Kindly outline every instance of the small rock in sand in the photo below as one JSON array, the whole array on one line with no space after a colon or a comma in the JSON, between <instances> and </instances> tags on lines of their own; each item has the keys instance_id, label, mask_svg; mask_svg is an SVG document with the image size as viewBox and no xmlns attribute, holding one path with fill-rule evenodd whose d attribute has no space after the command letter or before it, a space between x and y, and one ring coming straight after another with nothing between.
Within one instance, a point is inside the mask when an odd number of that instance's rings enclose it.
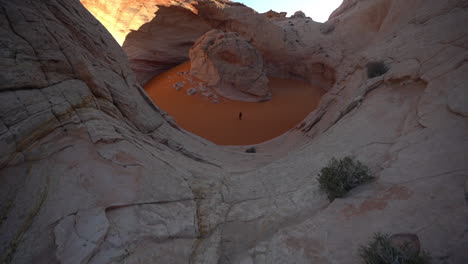
<instances>
[{"instance_id":1,"label":"small rock in sand","mask_svg":"<svg viewBox=\"0 0 468 264\"><path fill-rule=\"evenodd\" d=\"M191 88L187 90L187 94L190 96L195 95L197 93L197 89L193 88Z\"/></svg>"},{"instance_id":2,"label":"small rock in sand","mask_svg":"<svg viewBox=\"0 0 468 264\"><path fill-rule=\"evenodd\" d=\"M184 82L179 82L175 83L173 87L178 91L180 91L184 86L185 85Z\"/></svg>"}]
</instances>

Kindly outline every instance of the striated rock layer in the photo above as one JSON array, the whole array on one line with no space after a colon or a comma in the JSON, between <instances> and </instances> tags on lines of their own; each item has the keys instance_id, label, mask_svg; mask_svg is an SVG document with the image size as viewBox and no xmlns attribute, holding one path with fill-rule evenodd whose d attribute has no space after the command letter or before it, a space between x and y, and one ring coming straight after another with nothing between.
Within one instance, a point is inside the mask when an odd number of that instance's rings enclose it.
<instances>
[{"instance_id":1,"label":"striated rock layer","mask_svg":"<svg viewBox=\"0 0 468 264\"><path fill-rule=\"evenodd\" d=\"M81 0L81 3L107 28L121 46L130 32L138 30L143 25L151 21L155 17L155 13L160 9L160 6L169 6L176 5L190 10L194 10L192 4L197 2L193 0L183 1L185 0Z\"/></svg>"},{"instance_id":2,"label":"striated rock layer","mask_svg":"<svg viewBox=\"0 0 468 264\"><path fill-rule=\"evenodd\" d=\"M142 25L138 31L134 31L127 35L123 48L129 57L132 70L136 73L138 81L143 85L150 79L163 71L173 67L189 59L189 50L200 36L211 29L209 25L191 11L185 8L177 6L160 7L156 17L149 23Z\"/></svg>"},{"instance_id":3,"label":"striated rock layer","mask_svg":"<svg viewBox=\"0 0 468 264\"><path fill-rule=\"evenodd\" d=\"M190 50L190 55L191 67L190 74L205 82L219 94L226 98L245 101L263 101L271 99L271 92L269 88L263 59L260 53L245 40L236 33L232 32L224 32L217 30L211 30L202 36L194 45Z\"/></svg>"},{"instance_id":4,"label":"striated rock layer","mask_svg":"<svg viewBox=\"0 0 468 264\"><path fill-rule=\"evenodd\" d=\"M421 248L430 252L434 263L467 263L468 225L468 171L467 70L468 2L457 0L357 0L337 13L324 25L305 18L272 21L241 5L228 2L198 1L195 15L212 28L236 32L263 54L269 75L297 77L328 89L318 108L299 126L278 139L255 146L256 153L245 153L246 147L218 147L176 127L170 118L156 108L141 89L123 51L103 26L77 1L55 0L46 1L0 0L0 64L0 251L0 263L312 263L361 263L356 250L377 232L417 234ZM330 203L317 186L316 175L331 157L340 157L351 154L369 166L376 180ZM113 1L126 4L129 9L116 9L122 18L129 18L125 10L133 11L129 1ZM142 27L151 27L154 17ZM158 54L149 59L157 63ZM169 5L170 10L184 8ZM117 21L118 17L108 17L109 21ZM167 46L168 52L176 47Z\"/></svg>"}]
</instances>

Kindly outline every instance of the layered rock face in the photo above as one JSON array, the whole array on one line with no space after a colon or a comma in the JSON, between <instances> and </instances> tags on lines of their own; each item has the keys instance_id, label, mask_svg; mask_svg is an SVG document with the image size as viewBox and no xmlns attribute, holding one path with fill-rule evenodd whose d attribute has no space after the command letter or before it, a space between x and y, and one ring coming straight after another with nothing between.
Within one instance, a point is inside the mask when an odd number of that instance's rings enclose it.
<instances>
[{"instance_id":1,"label":"layered rock face","mask_svg":"<svg viewBox=\"0 0 468 264\"><path fill-rule=\"evenodd\" d=\"M301 16L283 20L274 21L244 6L234 5L214 5L207 1L200 1L196 7L198 11L198 15L205 19L212 27L229 32L237 32L261 53L264 59L268 75L277 77L299 79L304 80L328 90L335 84L335 68L341 54L336 52L340 49L331 48L337 44L335 40L321 33L322 24L315 22L311 19Z\"/></svg>"},{"instance_id":2,"label":"layered rock face","mask_svg":"<svg viewBox=\"0 0 468 264\"><path fill-rule=\"evenodd\" d=\"M130 59L130 66L135 73L139 83L143 85L152 77L189 59L188 50L200 36L211 29L205 22L197 16L193 5L196 1L140 0L136 1L120 0L81 0L82 4L104 25L123 48Z\"/></svg>"},{"instance_id":3,"label":"layered rock face","mask_svg":"<svg viewBox=\"0 0 468 264\"><path fill-rule=\"evenodd\" d=\"M176 0L113 0L81 0L81 3L107 28L121 46L130 32L139 30L140 27L155 18L155 13L159 10L160 6L169 6L174 5L183 7L189 10L194 10L192 4L197 2L190 0L188 1Z\"/></svg>"},{"instance_id":4,"label":"layered rock face","mask_svg":"<svg viewBox=\"0 0 468 264\"><path fill-rule=\"evenodd\" d=\"M1 77L2 115L2 137L6 139L7 145L2 146L2 164L14 155L18 154L31 143L51 130L69 123L80 123L86 121L86 117L79 118L80 114L76 109L97 109L109 116L124 121L128 126L146 133L155 130L162 122L157 109L145 97L141 87L136 81L133 74L128 66L126 56L103 27L78 3L72 5L56 4L33 4L29 7L24 7L27 1L20 1L17 5L2 1L2 38L5 44L2 48L2 64L3 68ZM72 14L66 7L78 10ZM43 22L46 20L55 21L50 23ZM81 27L85 33L79 33ZM36 9L42 10L37 14Z\"/></svg>"},{"instance_id":5,"label":"layered rock face","mask_svg":"<svg viewBox=\"0 0 468 264\"><path fill-rule=\"evenodd\" d=\"M271 92L268 87L268 80L266 73L262 56L258 51L236 33L230 32L226 33L218 30L211 30L202 36L194 45L190 51L191 69L190 74L202 80L215 89L217 93L227 98L237 100L250 101L254 102L267 100L271 98Z\"/></svg>"},{"instance_id":6,"label":"layered rock face","mask_svg":"<svg viewBox=\"0 0 468 264\"><path fill-rule=\"evenodd\" d=\"M123 48L129 57L132 70L137 74L138 81L143 85L150 79L156 75L189 59L189 55L188 51L199 37L212 28L192 11L185 8L177 6L171 7L160 7L156 17L149 23L142 25L138 31L134 31L127 35Z\"/></svg>"},{"instance_id":7,"label":"layered rock face","mask_svg":"<svg viewBox=\"0 0 468 264\"><path fill-rule=\"evenodd\" d=\"M140 87L123 51L103 26L77 1L16 1L0 0L1 66L0 81L0 263L325 263L362 263L356 251L377 232L417 234L421 248L431 252L434 263L466 264L468 237L468 167L467 74L467 1L411 0L361 0L337 13L324 25L305 18L272 21L242 6L227 2L200 1L193 13L212 28L236 32L262 53L269 75L296 77L322 84L328 91L315 111L296 129L275 140L255 146L256 154L245 153L245 148L219 147L181 130L149 101ZM330 203L318 187L316 175L331 157L340 157L351 154L371 168L376 180ZM368 65L382 65L374 70Z\"/></svg>"}]
</instances>

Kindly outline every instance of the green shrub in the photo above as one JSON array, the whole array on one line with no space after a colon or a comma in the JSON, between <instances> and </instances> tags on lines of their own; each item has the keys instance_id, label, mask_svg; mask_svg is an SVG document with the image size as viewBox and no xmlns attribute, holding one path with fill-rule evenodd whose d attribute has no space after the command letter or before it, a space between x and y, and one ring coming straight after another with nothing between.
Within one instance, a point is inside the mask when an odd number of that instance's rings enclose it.
<instances>
[{"instance_id":1,"label":"green shrub","mask_svg":"<svg viewBox=\"0 0 468 264\"><path fill-rule=\"evenodd\" d=\"M388 235L378 233L374 235L373 240L366 246L362 246L359 251L359 255L363 260L365 264L426 264L430 263L430 255L424 251L420 253L419 249L411 248L408 244L400 248L393 246L390 239Z\"/></svg>"},{"instance_id":2,"label":"green shrub","mask_svg":"<svg viewBox=\"0 0 468 264\"><path fill-rule=\"evenodd\" d=\"M350 190L361 184L369 181L373 178L370 174L368 167L350 157L344 157L343 159L339 160L332 158L327 165L327 166L321 169L318 178L321 190L325 191L330 201L332 201L336 198L342 197Z\"/></svg>"},{"instance_id":3,"label":"green shrub","mask_svg":"<svg viewBox=\"0 0 468 264\"><path fill-rule=\"evenodd\" d=\"M386 73L389 69L385 64L383 61L379 61L375 62L371 62L366 65L368 78L372 78L380 76Z\"/></svg>"},{"instance_id":4,"label":"green shrub","mask_svg":"<svg viewBox=\"0 0 468 264\"><path fill-rule=\"evenodd\" d=\"M249 153L256 153L256 148L254 147L253 147L246 149L246 151L244 152Z\"/></svg>"}]
</instances>

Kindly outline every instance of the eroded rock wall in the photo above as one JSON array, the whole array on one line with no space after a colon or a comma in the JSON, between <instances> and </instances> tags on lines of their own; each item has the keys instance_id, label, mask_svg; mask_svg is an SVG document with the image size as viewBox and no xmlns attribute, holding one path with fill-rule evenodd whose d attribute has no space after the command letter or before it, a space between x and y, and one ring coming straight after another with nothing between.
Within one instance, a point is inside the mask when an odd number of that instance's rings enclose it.
<instances>
[{"instance_id":1,"label":"eroded rock wall","mask_svg":"<svg viewBox=\"0 0 468 264\"><path fill-rule=\"evenodd\" d=\"M139 4L132 5L131 15L145 13L151 20L138 20L140 26L137 31L131 26L126 14L127 2L121 0L113 2L123 14L109 14L107 5L100 1L95 2L86 1L82 2L98 17L105 16L102 20L105 25L114 23L120 25L125 29L118 29L113 26L108 27L112 34L121 38L125 35L123 47L129 57L131 65L140 83L144 85L148 80L157 74L189 59L188 54L190 48L198 38L211 29L218 29L230 32L236 32L262 53L269 75L278 77L302 79L321 86L325 89L331 88L335 81L335 74L333 62L338 61L341 54L325 54L323 47L330 43L319 34L311 34L311 32L320 32L321 28L320 23L314 22L311 18L299 17L276 21L268 18L241 4L228 1L211 1L207 0L183 3L175 2L168 6L158 2L148 2L144 5L161 5L154 15L150 14L154 9L145 8ZM167 50L168 45L173 48Z\"/></svg>"},{"instance_id":2,"label":"eroded rock wall","mask_svg":"<svg viewBox=\"0 0 468 264\"><path fill-rule=\"evenodd\" d=\"M0 1L0 33L1 37L0 60L2 67L0 74L0 191L1 206L0 227L0 263L87 263L93 260L105 238L111 238L110 231L116 225L108 220L119 213L121 208L128 208L137 215L143 212L162 210L166 207L181 207L180 211L188 217L185 221L189 226L162 232L161 238L181 236L188 241L197 234L197 227L193 225L194 211L191 191L180 176L171 177L172 172L158 169L165 162L153 160L155 172L140 168L140 163L126 151L133 151L138 154L137 148L125 139L152 133L163 125L163 119L159 111L146 96L130 68L125 54L108 32L78 1ZM173 182L175 189L164 194L151 187L144 191L143 186L158 185L158 182ZM162 217L161 226L169 217L173 223L178 215ZM126 253L123 248L113 253L117 257ZM106 150L99 154L97 146L103 146Z\"/></svg>"},{"instance_id":3,"label":"eroded rock wall","mask_svg":"<svg viewBox=\"0 0 468 264\"><path fill-rule=\"evenodd\" d=\"M129 57L131 68L135 73L139 82L143 85L149 80L160 73L181 63L189 60L189 50L194 44L199 37L211 29L211 27L192 11L186 8L177 6L165 7L161 6L158 11L157 16L150 22L141 26L138 31L134 31L127 35L123 48Z\"/></svg>"},{"instance_id":4,"label":"eroded rock wall","mask_svg":"<svg viewBox=\"0 0 468 264\"><path fill-rule=\"evenodd\" d=\"M235 100L252 101L252 102L265 101L271 99L271 92L268 86L268 79L266 75L263 58L260 53L251 45L236 33L232 32L225 32L217 30L212 30L201 36L190 50L190 59L191 65L190 74L195 77L203 81L210 87L223 97Z\"/></svg>"},{"instance_id":5,"label":"eroded rock wall","mask_svg":"<svg viewBox=\"0 0 468 264\"><path fill-rule=\"evenodd\" d=\"M50 130L64 126L68 123L84 123L84 116L80 118L80 111L99 111L106 115L121 120L131 127L145 133L153 131L163 123L158 110L145 95L128 66L126 56L106 30L78 3L71 3L60 1L52 1L45 3L22 1L14 2L2 1L2 53L1 94L2 98L1 113L1 136L7 144L1 148L2 156L10 159L15 153L21 155L21 151Z\"/></svg>"},{"instance_id":6,"label":"eroded rock wall","mask_svg":"<svg viewBox=\"0 0 468 264\"><path fill-rule=\"evenodd\" d=\"M174 5L183 7L193 11L192 4L197 1L189 1L151 0L110 0L81 0L81 2L110 32L119 44L123 45L127 35L132 31L137 31L143 25L151 21L155 17L155 13L159 10L159 6L169 6Z\"/></svg>"}]
</instances>

